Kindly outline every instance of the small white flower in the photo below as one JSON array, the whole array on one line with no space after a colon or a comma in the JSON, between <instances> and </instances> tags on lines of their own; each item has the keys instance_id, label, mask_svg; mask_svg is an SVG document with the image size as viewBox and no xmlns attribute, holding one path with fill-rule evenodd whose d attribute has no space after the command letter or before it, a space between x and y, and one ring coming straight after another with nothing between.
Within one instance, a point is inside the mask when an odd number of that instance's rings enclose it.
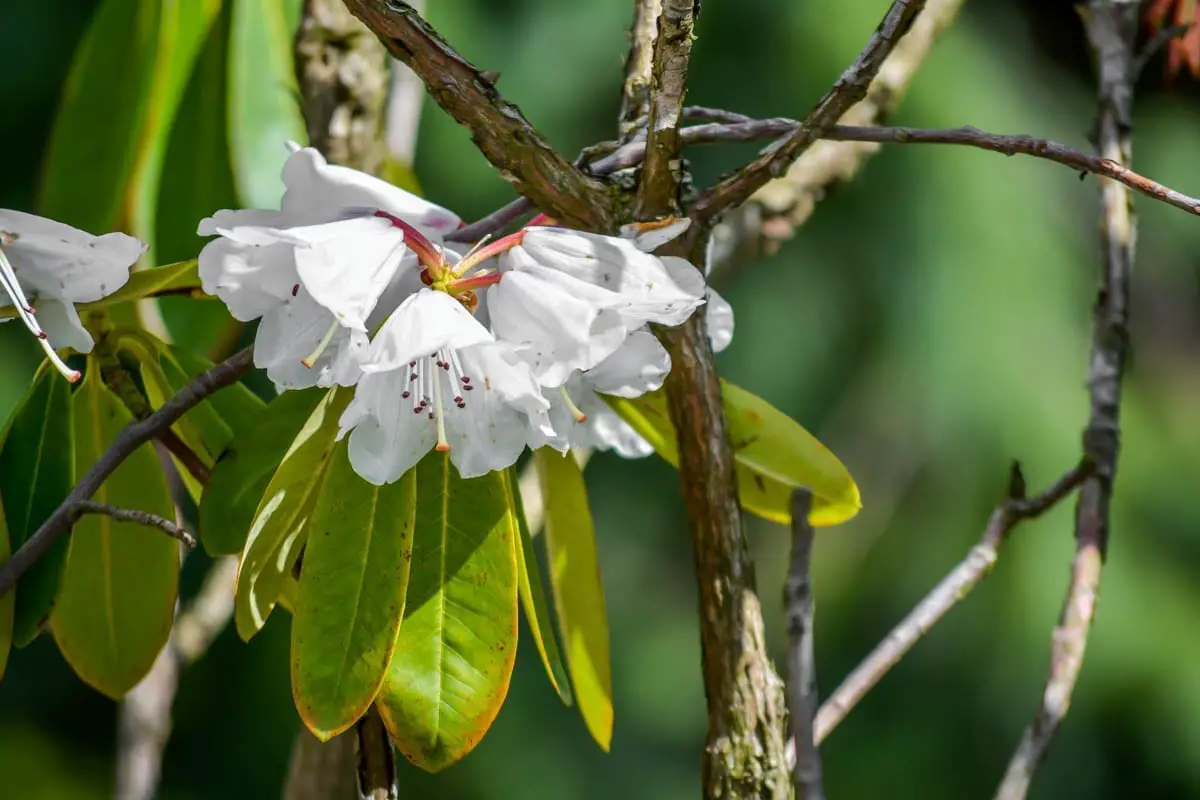
<instances>
[{"instance_id":1,"label":"small white flower","mask_svg":"<svg viewBox=\"0 0 1200 800\"><path fill-rule=\"evenodd\" d=\"M547 227L531 227L519 233L519 243L499 256L501 279L486 295L491 322L497 338L526 347L536 376L544 386L559 387L575 372L591 369L617 350L631 333L650 322L671 326L683 323L703 301L704 278L683 259L650 255L625 239Z\"/></svg>"},{"instance_id":2,"label":"small white flower","mask_svg":"<svg viewBox=\"0 0 1200 800\"><path fill-rule=\"evenodd\" d=\"M23 212L0 209L0 282L5 294L0 296L0 306L14 305L18 316L35 336L55 367L70 380L77 380L80 373L69 368L55 352L55 348L70 348L80 352L90 352L94 343L75 310L74 304L95 301L118 290L127 282L130 269L147 247L135 238L119 233L110 233L97 237L65 224Z\"/></svg>"},{"instance_id":3,"label":"small white flower","mask_svg":"<svg viewBox=\"0 0 1200 800\"><path fill-rule=\"evenodd\" d=\"M423 288L404 300L373 339L353 399L340 420L340 437L349 433L349 456L356 473L378 486L398 479L432 449L449 452L452 461L464 479L510 467L529 443L537 445L554 437L548 413L550 407L527 364L507 345L498 341L456 298L443 291Z\"/></svg>"},{"instance_id":4,"label":"small white flower","mask_svg":"<svg viewBox=\"0 0 1200 800\"><path fill-rule=\"evenodd\" d=\"M356 361L366 351L370 329L381 320L375 310L386 292L397 301L419 287L418 257L432 257L421 250L462 224L455 214L364 173L327 163L317 150L288 145L294 149L282 172L286 190L279 210L220 211L199 223L198 235L220 237L207 244L199 256L199 270L204 290L221 298L236 319L247 321L262 317L255 343L255 363L266 371L279 389L352 384L360 377Z\"/></svg>"}]
</instances>

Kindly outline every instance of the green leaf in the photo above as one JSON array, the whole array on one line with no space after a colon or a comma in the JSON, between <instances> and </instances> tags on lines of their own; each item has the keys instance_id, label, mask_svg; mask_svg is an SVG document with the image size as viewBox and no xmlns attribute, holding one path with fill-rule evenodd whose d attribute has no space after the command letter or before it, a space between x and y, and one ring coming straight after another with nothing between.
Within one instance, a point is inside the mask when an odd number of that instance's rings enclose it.
<instances>
[{"instance_id":1,"label":"green leaf","mask_svg":"<svg viewBox=\"0 0 1200 800\"><path fill-rule=\"evenodd\" d=\"M70 384L55 369L43 369L39 374L11 418L9 432L0 450L0 494L6 514L11 548L15 551L29 539L67 497L73 487L74 449ZM58 594L69 541L69 536L62 536L20 579L15 590L13 641L20 648L35 639L49 618Z\"/></svg>"},{"instance_id":2,"label":"green leaf","mask_svg":"<svg viewBox=\"0 0 1200 800\"><path fill-rule=\"evenodd\" d=\"M220 421L219 426L207 433L210 452L218 457L228 447L236 433L252 430L261 423L266 405L263 400L243 383L237 382L208 397L204 404L210 406ZM177 390L214 366L213 362L191 350L173 345L168 345L167 350L174 362L182 371L183 380L176 386Z\"/></svg>"},{"instance_id":3,"label":"green leaf","mask_svg":"<svg viewBox=\"0 0 1200 800\"><path fill-rule=\"evenodd\" d=\"M4 675L13 638L13 615L15 593L10 591L0 597L0 680ZM11 556L11 551L8 530L3 507L0 502L0 566Z\"/></svg>"},{"instance_id":4,"label":"green leaf","mask_svg":"<svg viewBox=\"0 0 1200 800\"><path fill-rule=\"evenodd\" d=\"M244 547L260 501L267 489L273 475L304 425L326 393L318 388L301 391L288 391L273 400L259 416L257 424L236 437L218 461L212 472L199 504L199 530L201 540L209 553L215 555L240 553Z\"/></svg>"},{"instance_id":5,"label":"green leaf","mask_svg":"<svg viewBox=\"0 0 1200 800\"><path fill-rule=\"evenodd\" d=\"M276 208L282 195L281 172L288 153L283 144L289 140L305 143L306 131L300 111L292 54L293 31L289 30L287 4L282 0L233 0L233 12L228 66L229 86L229 140L237 186L245 206L253 208Z\"/></svg>"},{"instance_id":6,"label":"green leaf","mask_svg":"<svg viewBox=\"0 0 1200 800\"><path fill-rule=\"evenodd\" d=\"M574 702L555 634L545 595L544 586L533 541L527 523L515 471L511 468L505 471L505 487L509 503L518 525L519 543L516 552L520 597L526 620L550 682L564 703L569 706Z\"/></svg>"},{"instance_id":7,"label":"green leaf","mask_svg":"<svg viewBox=\"0 0 1200 800\"><path fill-rule=\"evenodd\" d=\"M489 728L506 697L514 663L517 638L517 572L514 540L517 528L506 497L503 474L494 472L471 480L461 479L446 453L432 452L416 466L417 498L415 537L406 611L388 673L375 703L398 749L415 765L432 772L450 765L472 750Z\"/></svg>"},{"instance_id":8,"label":"green leaf","mask_svg":"<svg viewBox=\"0 0 1200 800\"><path fill-rule=\"evenodd\" d=\"M299 595L292 625L291 672L294 699L303 722L323 742L348 729L364 714L377 695L385 677L403 617L413 545L413 531L416 502L416 473L412 469L397 482L382 486L372 485L355 473L349 459L346 439L336 447L315 507L300 578Z\"/></svg>"},{"instance_id":9,"label":"green leaf","mask_svg":"<svg viewBox=\"0 0 1200 800\"><path fill-rule=\"evenodd\" d=\"M722 380L724 404L735 460L741 505L753 514L777 523L790 524L791 494L795 488L806 487L814 494L809 520L813 526L828 526L842 523L855 516L861 507L859 490L850 474L838 458L799 424L760 398L733 384ZM674 466L678 466L677 440L669 418L665 393L661 390L633 399L605 397L611 407L655 448L659 455Z\"/></svg>"},{"instance_id":10,"label":"green leaf","mask_svg":"<svg viewBox=\"0 0 1200 800\"><path fill-rule=\"evenodd\" d=\"M340 415L353 395L350 389L335 389L328 392L305 423L276 470L256 510L241 557L235 593L235 622L239 635L247 641L262 628L277 601L284 579L291 570L306 542L319 488L334 447Z\"/></svg>"},{"instance_id":11,"label":"green leaf","mask_svg":"<svg viewBox=\"0 0 1200 800\"><path fill-rule=\"evenodd\" d=\"M590 733L603 750L608 751L611 743L613 720L611 669L608 625L592 520L582 473L572 454L561 455L549 448L540 448L533 453L545 504L544 534L551 572L551 582L557 615L566 645L567 663L578 706Z\"/></svg>"},{"instance_id":12,"label":"green leaf","mask_svg":"<svg viewBox=\"0 0 1200 800\"><path fill-rule=\"evenodd\" d=\"M198 272L198 260L192 259L186 261L138 270L131 274L127 283L118 291L93 302L80 305L78 309L81 315L85 312L109 307L120 303L134 301L157 295L170 294L190 294L204 297Z\"/></svg>"},{"instance_id":13,"label":"green leaf","mask_svg":"<svg viewBox=\"0 0 1200 800\"><path fill-rule=\"evenodd\" d=\"M187 77L209 27L220 6L220 0L194 0L165 3L160 0L106 0L100 6L75 57L52 134L42 188L42 213L96 233L122 228L146 240L152 237L159 179L166 142Z\"/></svg>"},{"instance_id":14,"label":"green leaf","mask_svg":"<svg viewBox=\"0 0 1200 800\"><path fill-rule=\"evenodd\" d=\"M55 641L67 662L84 681L115 700L121 698L147 674L170 635L178 589L180 562L179 543L159 530L129 522L118 522L105 515L87 514L74 525L60 596L51 621ZM90 364L84 382L73 398L75 430L75 474L82 475L93 466L132 417L118 397L104 385L99 369ZM170 519L175 514L168 487L153 446L147 442L134 451L99 488L92 499L120 508L142 510Z\"/></svg>"}]
</instances>

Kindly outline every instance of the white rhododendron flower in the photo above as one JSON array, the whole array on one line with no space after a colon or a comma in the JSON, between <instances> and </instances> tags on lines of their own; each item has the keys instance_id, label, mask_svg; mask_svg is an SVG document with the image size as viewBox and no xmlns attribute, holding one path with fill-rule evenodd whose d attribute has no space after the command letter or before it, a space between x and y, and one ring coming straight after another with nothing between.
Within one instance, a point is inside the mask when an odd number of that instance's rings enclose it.
<instances>
[{"instance_id":1,"label":"white rhododendron flower","mask_svg":"<svg viewBox=\"0 0 1200 800\"><path fill-rule=\"evenodd\" d=\"M387 320L372 342L354 398L341 418L341 437L350 431L349 456L355 471L378 486L398 479L432 449L447 451L462 477L471 478L511 466L530 442L546 441L553 436L548 404L527 363L518 357L510 345L497 341L457 298L442 290L422 289L408 297Z\"/></svg>"},{"instance_id":2,"label":"white rhododendron flower","mask_svg":"<svg viewBox=\"0 0 1200 800\"><path fill-rule=\"evenodd\" d=\"M615 352L632 332L651 322L671 326L683 323L703 301L704 281L700 273L681 259L654 256L638 249L632 242L623 239L550 227L531 227L508 238L519 241L498 258L503 278L486 295L491 322L497 337L524 346L539 382L548 387L562 386L575 371L587 371Z\"/></svg>"},{"instance_id":3,"label":"white rhododendron flower","mask_svg":"<svg viewBox=\"0 0 1200 800\"><path fill-rule=\"evenodd\" d=\"M414 247L429 246L462 223L453 213L362 172L330 164L313 148L294 148L282 172L286 190L279 210L223 210L200 222L198 235L220 237L206 244L198 260L203 289L224 301L235 318L245 321L261 318L255 344L255 365L265 369L279 390L312 386L351 385L360 377L357 361L365 353L371 328L381 320L371 317L385 292L405 294L418 288Z\"/></svg>"},{"instance_id":4,"label":"white rhododendron flower","mask_svg":"<svg viewBox=\"0 0 1200 800\"><path fill-rule=\"evenodd\" d=\"M147 247L139 240L121 233L95 236L65 224L23 212L0 209L0 284L5 292L0 297L0 307L14 306L17 315L34 335L54 366L71 381L79 379L79 373L69 368L55 352L55 348L70 348L83 353L90 352L95 342L82 324L73 304L95 301L120 289L128 281L130 269Z\"/></svg>"}]
</instances>

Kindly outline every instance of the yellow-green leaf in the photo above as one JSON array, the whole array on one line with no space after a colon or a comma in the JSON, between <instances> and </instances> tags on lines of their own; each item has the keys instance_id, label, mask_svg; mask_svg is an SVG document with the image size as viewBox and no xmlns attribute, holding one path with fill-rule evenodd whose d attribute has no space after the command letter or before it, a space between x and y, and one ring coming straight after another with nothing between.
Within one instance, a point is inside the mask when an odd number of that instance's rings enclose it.
<instances>
[{"instance_id":1,"label":"yellow-green leaf","mask_svg":"<svg viewBox=\"0 0 1200 800\"><path fill-rule=\"evenodd\" d=\"M396 483L376 487L356 474L348 458L346 439L336 446L315 507L300 578L299 594L292 624L291 674L294 697L300 716L310 730L324 742L346 730L364 714L379 691L392 656L403 615L412 555L417 475L411 470Z\"/></svg>"},{"instance_id":2,"label":"yellow-green leaf","mask_svg":"<svg viewBox=\"0 0 1200 800\"><path fill-rule=\"evenodd\" d=\"M516 524L507 502L503 474L495 472L468 481L461 478L445 453L432 452L417 465L416 528L405 615L387 676L375 703L397 747L414 765L435 772L459 760L475 747L491 725L507 694L517 645L517 607Z\"/></svg>"},{"instance_id":3,"label":"yellow-green leaf","mask_svg":"<svg viewBox=\"0 0 1200 800\"><path fill-rule=\"evenodd\" d=\"M559 623L562 630L575 699L589 731L601 748L607 751L611 743L613 720L612 690L608 624L595 542L594 529L582 473L576 460L570 453L564 456L547 447L534 451L534 459L541 484L545 507L544 534L551 572L551 582Z\"/></svg>"},{"instance_id":4,"label":"yellow-green leaf","mask_svg":"<svg viewBox=\"0 0 1200 800\"><path fill-rule=\"evenodd\" d=\"M0 449L0 493L5 511L11 547L14 551L26 542L67 497L73 485L74 461L74 437L70 384L55 369L41 369L10 420L8 433ZM22 648L35 639L49 618L58 594L69 541L69 536L63 536L21 577L15 589L13 633L13 643Z\"/></svg>"},{"instance_id":5,"label":"yellow-green leaf","mask_svg":"<svg viewBox=\"0 0 1200 800\"><path fill-rule=\"evenodd\" d=\"M180 556L178 543L160 531L130 522L118 522L105 515L87 514L75 524L60 593L51 624L56 643L69 664L86 683L118 700L146 675L169 637L178 588ZM74 398L76 474L82 475L97 461L132 417L118 397L105 386L97 368L91 368ZM92 499L121 508L142 510L170 519L174 512L167 484L153 446L147 442L131 454L100 487Z\"/></svg>"},{"instance_id":6,"label":"yellow-green leaf","mask_svg":"<svg viewBox=\"0 0 1200 800\"><path fill-rule=\"evenodd\" d=\"M0 679L3 678L12 644L13 624L14 592L9 591L0 597ZM4 563L10 557L11 553L7 524L5 518L2 503L0 503L0 564Z\"/></svg>"},{"instance_id":7,"label":"yellow-green leaf","mask_svg":"<svg viewBox=\"0 0 1200 800\"><path fill-rule=\"evenodd\" d=\"M741 506L755 515L783 524L790 524L790 499L794 488L806 487L814 494L809 520L813 526L828 526L842 523L855 516L862 506L858 488L848 471L838 458L799 424L757 396L729 382L722 381L723 398L735 460ZM654 447L657 453L672 465L678 466L677 439L669 418L665 394L661 389L634 399L604 397L613 409Z\"/></svg>"},{"instance_id":8,"label":"yellow-green leaf","mask_svg":"<svg viewBox=\"0 0 1200 800\"><path fill-rule=\"evenodd\" d=\"M528 528L515 471L511 468L505 471L505 487L512 512L518 524L519 539L516 550L520 599L527 623L551 684L567 706L573 703L572 695L546 600L544 586L531 534Z\"/></svg>"},{"instance_id":9,"label":"yellow-green leaf","mask_svg":"<svg viewBox=\"0 0 1200 800\"><path fill-rule=\"evenodd\" d=\"M235 625L240 636L247 641L262 628L276 603L284 582L306 542L319 488L334 447L340 415L353 395L352 389L333 389L318 405L292 443L272 478L258 506L242 553L235 592Z\"/></svg>"}]
</instances>

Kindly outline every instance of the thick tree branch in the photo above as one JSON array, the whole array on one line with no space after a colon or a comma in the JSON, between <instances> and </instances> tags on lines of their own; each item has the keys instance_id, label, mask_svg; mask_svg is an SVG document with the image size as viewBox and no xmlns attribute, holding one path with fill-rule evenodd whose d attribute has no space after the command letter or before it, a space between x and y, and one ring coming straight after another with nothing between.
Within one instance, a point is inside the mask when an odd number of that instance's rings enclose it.
<instances>
[{"instance_id":1,"label":"thick tree branch","mask_svg":"<svg viewBox=\"0 0 1200 800\"><path fill-rule=\"evenodd\" d=\"M331 162L376 174L383 163L385 151L382 135L388 91L389 57L379 40L351 14L342 0L305 0L304 10L294 43L295 67L302 107L310 145L321 151Z\"/></svg>"},{"instance_id":2,"label":"thick tree branch","mask_svg":"<svg viewBox=\"0 0 1200 800\"><path fill-rule=\"evenodd\" d=\"M814 604L812 588L811 561L814 531L807 518L812 506L812 495L808 490L798 489L792 494L791 559L783 595L788 640L787 659L787 689L791 739L794 749L792 776L797 800L824 800L821 761L814 735L814 720L819 700L814 652Z\"/></svg>"},{"instance_id":3,"label":"thick tree branch","mask_svg":"<svg viewBox=\"0 0 1200 800\"><path fill-rule=\"evenodd\" d=\"M681 173L679 128L682 121L683 108L698 0L662 0L653 55L653 90L651 96L644 165L638 189L635 215L643 221L679 213L677 194Z\"/></svg>"},{"instance_id":4,"label":"thick tree branch","mask_svg":"<svg viewBox=\"0 0 1200 800\"><path fill-rule=\"evenodd\" d=\"M433 99L470 132L473 142L498 172L541 209L571 227L607 232L616 226L614 204L604 186L572 165L545 140L514 104L506 101L476 67L465 61L409 4L395 0L345 0L347 7L377 35L392 54L408 66L421 78Z\"/></svg>"},{"instance_id":5,"label":"thick tree branch","mask_svg":"<svg viewBox=\"0 0 1200 800\"><path fill-rule=\"evenodd\" d=\"M87 500L77 502L72 512L73 521L86 514L94 514L107 516L118 522L130 522L148 527L153 527L174 538L190 549L194 548L197 543L194 537L186 528L158 515L140 510L124 509L105 503Z\"/></svg>"},{"instance_id":6,"label":"thick tree branch","mask_svg":"<svg viewBox=\"0 0 1200 800\"><path fill-rule=\"evenodd\" d=\"M923 9L927 0L894 0L889 10L864 49L855 61L804 119L800 126L757 159L703 193L691 211L691 215L703 224L709 224L725 210L742 204L771 179L778 177L827 130L839 121L847 110L866 96L868 89L887 57Z\"/></svg>"},{"instance_id":7,"label":"thick tree branch","mask_svg":"<svg viewBox=\"0 0 1200 800\"><path fill-rule=\"evenodd\" d=\"M373 704L355 726L357 746L357 771L360 797L366 800L397 800L398 794L396 764L392 741L376 708Z\"/></svg>"},{"instance_id":8,"label":"thick tree branch","mask_svg":"<svg viewBox=\"0 0 1200 800\"><path fill-rule=\"evenodd\" d=\"M45 553L54 542L68 531L78 515L78 503L90 499L112 472L141 445L161 434L190 409L218 390L235 382L251 368L253 352L248 348L198 376L150 416L127 425L97 462L78 482L64 502L10 558L0 566L0 597L11 590L20 576Z\"/></svg>"},{"instance_id":9,"label":"thick tree branch","mask_svg":"<svg viewBox=\"0 0 1200 800\"><path fill-rule=\"evenodd\" d=\"M816 717L815 736L817 743L822 742L868 692L962 599L989 575L997 560L999 550L1019 523L1040 516L1063 500L1085 480L1092 470L1092 463L1086 458L1044 492L1032 498L1025 498L1024 481L1018 464L1013 464L1007 498L993 511L980 541L952 571L946 575L855 669L821 707Z\"/></svg>"},{"instance_id":10,"label":"thick tree branch","mask_svg":"<svg viewBox=\"0 0 1200 800\"><path fill-rule=\"evenodd\" d=\"M1118 460L1120 394L1128 348L1129 291L1136 241L1136 222L1130 193L1124 185L1112 180L1101 181L1101 231L1104 267L1093 315L1093 338L1089 367L1090 417L1083 435L1083 452L1096 463L1096 471L1082 484L1076 510L1075 533L1076 547L1064 606L1052 639L1051 662L1040 707L1014 753L996 796L1002 800L1018 800L1025 797L1031 782L1067 712L1081 668L1097 603L1101 574L1109 537L1109 511ZM1131 112L1135 74L1139 3L1135 0L1094 0L1080 9L1098 72L1097 148L1101 157L1118 164L1128 163L1131 156Z\"/></svg>"},{"instance_id":11,"label":"thick tree branch","mask_svg":"<svg viewBox=\"0 0 1200 800\"><path fill-rule=\"evenodd\" d=\"M622 99L619 117L619 132L623 141L633 139L650 111L654 49L662 0L634 0L634 17L629 34L630 44L625 66L625 78L622 89Z\"/></svg>"}]
</instances>

